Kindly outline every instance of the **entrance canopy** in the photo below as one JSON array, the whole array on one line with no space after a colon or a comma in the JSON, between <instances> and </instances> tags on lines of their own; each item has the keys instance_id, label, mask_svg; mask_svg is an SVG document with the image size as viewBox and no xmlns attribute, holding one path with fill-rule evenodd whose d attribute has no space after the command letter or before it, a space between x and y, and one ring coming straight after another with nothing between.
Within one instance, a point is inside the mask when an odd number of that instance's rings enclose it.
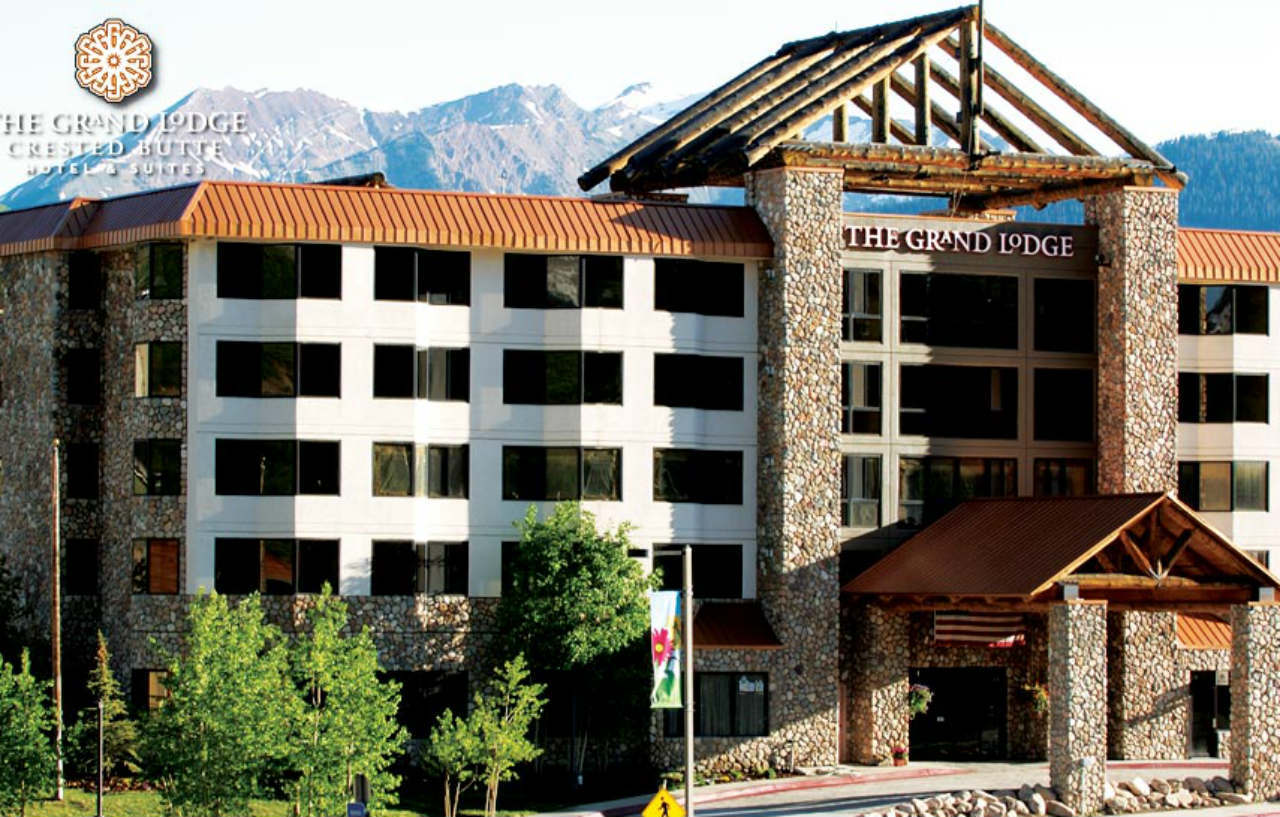
<instances>
[{"instance_id":1,"label":"entrance canopy","mask_svg":"<svg viewBox=\"0 0 1280 817\"><path fill-rule=\"evenodd\" d=\"M892 606L910 609L962 608L1036 611L1064 598L1106 599L1113 609L1163 609L1223 611L1227 606L1257 599L1261 588L1276 588L1280 582L1263 567L1232 544L1172 494L1146 493L1104 496L973 500L963 503L893 551L845 586L844 591Z\"/></svg>"},{"instance_id":2,"label":"entrance canopy","mask_svg":"<svg viewBox=\"0 0 1280 817\"><path fill-rule=\"evenodd\" d=\"M843 169L845 190L952 196L954 210L976 211L1080 197L1127 185L1151 185L1156 178L1179 190L1187 180L1172 163L1118 123L982 16L977 5L789 43L583 174L578 183L586 191L608 179L613 192L644 192L699 185L741 186L748 170L790 165ZM1093 133L1111 142L1099 149L1044 107L1035 97L1061 108L1062 104ZM849 109L856 108L871 117L870 141L859 145L850 142ZM1024 87L985 63L983 44L996 47L1012 65ZM900 98L901 115L895 118L890 100Z\"/></svg>"}]
</instances>

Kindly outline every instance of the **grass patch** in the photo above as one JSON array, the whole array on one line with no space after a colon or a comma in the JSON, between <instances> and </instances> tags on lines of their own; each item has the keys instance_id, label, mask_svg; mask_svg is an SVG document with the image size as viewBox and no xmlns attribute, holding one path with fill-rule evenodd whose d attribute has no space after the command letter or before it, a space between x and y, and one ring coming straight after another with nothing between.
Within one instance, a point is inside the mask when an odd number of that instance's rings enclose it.
<instances>
[{"instance_id":1,"label":"grass patch","mask_svg":"<svg viewBox=\"0 0 1280 817\"><path fill-rule=\"evenodd\" d=\"M157 792L121 792L104 794L103 817L164 817L164 806ZM96 802L94 792L68 788L63 802L41 801L30 805L27 810L28 817L91 817L95 814ZM253 800L250 806L249 817L292 817L291 803L285 801ZM377 817L428 817L433 813L395 808L381 808L376 811ZM535 812L500 811L499 815L507 817L523 817ZM483 814L483 810L463 810L464 815Z\"/></svg>"}]
</instances>

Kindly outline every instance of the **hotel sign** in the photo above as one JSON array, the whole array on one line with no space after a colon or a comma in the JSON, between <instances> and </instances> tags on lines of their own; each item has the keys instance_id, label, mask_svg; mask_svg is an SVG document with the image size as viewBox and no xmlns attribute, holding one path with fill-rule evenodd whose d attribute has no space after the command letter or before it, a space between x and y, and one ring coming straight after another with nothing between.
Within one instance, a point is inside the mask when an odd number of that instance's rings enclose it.
<instances>
[{"instance_id":1,"label":"hotel sign","mask_svg":"<svg viewBox=\"0 0 1280 817\"><path fill-rule=\"evenodd\" d=\"M891 227L846 225L842 230L844 248L850 250L894 250L925 253L956 253L1034 256L1054 258L1070 258L1075 255L1074 236L1068 233L1054 234L1041 234L1029 232L983 232L943 229L914 228L902 229Z\"/></svg>"}]
</instances>

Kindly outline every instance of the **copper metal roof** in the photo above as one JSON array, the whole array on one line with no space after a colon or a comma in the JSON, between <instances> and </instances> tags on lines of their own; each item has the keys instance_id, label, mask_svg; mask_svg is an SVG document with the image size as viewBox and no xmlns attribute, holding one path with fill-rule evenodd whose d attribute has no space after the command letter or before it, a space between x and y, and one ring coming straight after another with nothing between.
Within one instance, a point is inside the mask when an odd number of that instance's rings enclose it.
<instances>
[{"instance_id":1,"label":"copper metal roof","mask_svg":"<svg viewBox=\"0 0 1280 817\"><path fill-rule=\"evenodd\" d=\"M846 585L845 591L861 594L886 595L1031 596L1095 547L1165 498L1160 493L1087 497L1019 498L966 501L917 534Z\"/></svg>"},{"instance_id":2,"label":"copper metal roof","mask_svg":"<svg viewBox=\"0 0 1280 817\"><path fill-rule=\"evenodd\" d=\"M759 602L703 602L698 608L694 620L694 649L739 649L762 650L779 649L782 645L769 623Z\"/></svg>"},{"instance_id":3,"label":"copper metal roof","mask_svg":"<svg viewBox=\"0 0 1280 817\"><path fill-rule=\"evenodd\" d=\"M1218 230L1183 228L1178 230L1178 246L1177 259L1179 279L1185 282L1226 283L1280 283L1280 233Z\"/></svg>"},{"instance_id":4,"label":"copper metal roof","mask_svg":"<svg viewBox=\"0 0 1280 817\"><path fill-rule=\"evenodd\" d=\"M773 241L751 208L623 201L294 184L208 181L90 203L86 200L0 214L0 256L54 248L101 247L152 239L208 237L288 241L317 241L483 247L529 251L741 258L771 258ZM92 206L92 217L60 234L70 208Z\"/></svg>"},{"instance_id":5,"label":"copper metal roof","mask_svg":"<svg viewBox=\"0 0 1280 817\"><path fill-rule=\"evenodd\" d=\"M1177 613L1176 618L1176 635L1178 642L1182 647L1190 649L1230 649L1232 641L1232 627L1222 617L1206 613Z\"/></svg>"}]
</instances>

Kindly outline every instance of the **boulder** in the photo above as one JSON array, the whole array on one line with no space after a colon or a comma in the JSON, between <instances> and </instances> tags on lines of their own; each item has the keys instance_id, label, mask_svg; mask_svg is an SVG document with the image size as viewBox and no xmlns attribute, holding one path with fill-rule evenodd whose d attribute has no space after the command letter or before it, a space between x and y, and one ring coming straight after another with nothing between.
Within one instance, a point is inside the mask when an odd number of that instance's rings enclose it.
<instances>
[{"instance_id":1,"label":"boulder","mask_svg":"<svg viewBox=\"0 0 1280 817\"><path fill-rule=\"evenodd\" d=\"M1185 789L1181 789L1172 793L1171 797L1176 803L1179 808L1190 808L1194 806L1194 798L1191 792Z\"/></svg>"},{"instance_id":2,"label":"boulder","mask_svg":"<svg viewBox=\"0 0 1280 817\"><path fill-rule=\"evenodd\" d=\"M1195 776L1187 776L1182 782L1184 787L1194 792L1202 794L1207 793L1208 789L1203 779Z\"/></svg>"},{"instance_id":3,"label":"boulder","mask_svg":"<svg viewBox=\"0 0 1280 817\"><path fill-rule=\"evenodd\" d=\"M1136 777L1131 780L1122 782L1121 786L1127 788L1134 794L1141 797L1145 797L1151 794L1152 790L1149 784L1140 777Z\"/></svg>"},{"instance_id":4,"label":"boulder","mask_svg":"<svg viewBox=\"0 0 1280 817\"><path fill-rule=\"evenodd\" d=\"M1038 792L1033 792L1027 804L1030 814L1035 815L1045 815L1048 801Z\"/></svg>"},{"instance_id":5,"label":"boulder","mask_svg":"<svg viewBox=\"0 0 1280 817\"><path fill-rule=\"evenodd\" d=\"M1046 813L1054 817L1076 817L1076 811L1062 802L1055 799L1046 801Z\"/></svg>"},{"instance_id":6,"label":"boulder","mask_svg":"<svg viewBox=\"0 0 1280 817\"><path fill-rule=\"evenodd\" d=\"M1223 803L1232 805L1239 804L1248 803L1252 801L1251 795L1247 793L1242 793L1231 791L1221 791L1216 795Z\"/></svg>"},{"instance_id":7,"label":"boulder","mask_svg":"<svg viewBox=\"0 0 1280 817\"><path fill-rule=\"evenodd\" d=\"M1037 783L1034 787L1034 791L1042 797L1046 801L1059 799L1057 793L1051 788Z\"/></svg>"},{"instance_id":8,"label":"boulder","mask_svg":"<svg viewBox=\"0 0 1280 817\"><path fill-rule=\"evenodd\" d=\"M1155 791L1167 795L1171 790L1170 785L1163 779L1153 777L1147 782L1150 788Z\"/></svg>"},{"instance_id":9,"label":"boulder","mask_svg":"<svg viewBox=\"0 0 1280 817\"><path fill-rule=\"evenodd\" d=\"M1035 793L1035 789L1030 784L1023 784L1018 791L1017 796L1024 802L1030 802L1031 795Z\"/></svg>"},{"instance_id":10,"label":"boulder","mask_svg":"<svg viewBox=\"0 0 1280 817\"><path fill-rule=\"evenodd\" d=\"M1110 782L1104 780L1103 793L1104 804L1105 801L1114 799L1116 795L1116 790Z\"/></svg>"},{"instance_id":11,"label":"boulder","mask_svg":"<svg viewBox=\"0 0 1280 817\"><path fill-rule=\"evenodd\" d=\"M1220 776L1216 776L1207 783L1209 789L1214 793L1231 792L1236 791L1233 785L1227 778Z\"/></svg>"},{"instance_id":12,"label":"boulder","mask_svg":"<svg viewBox=\"0 0 1280 817\"><path fill-rule=\"evenodd\" d=\"M1164 805L1166 801L1166 795L1157 791L1153 791L1144 798L1147 802L1153 805L1160 806Z\"/></svg>"}]
</instances>

